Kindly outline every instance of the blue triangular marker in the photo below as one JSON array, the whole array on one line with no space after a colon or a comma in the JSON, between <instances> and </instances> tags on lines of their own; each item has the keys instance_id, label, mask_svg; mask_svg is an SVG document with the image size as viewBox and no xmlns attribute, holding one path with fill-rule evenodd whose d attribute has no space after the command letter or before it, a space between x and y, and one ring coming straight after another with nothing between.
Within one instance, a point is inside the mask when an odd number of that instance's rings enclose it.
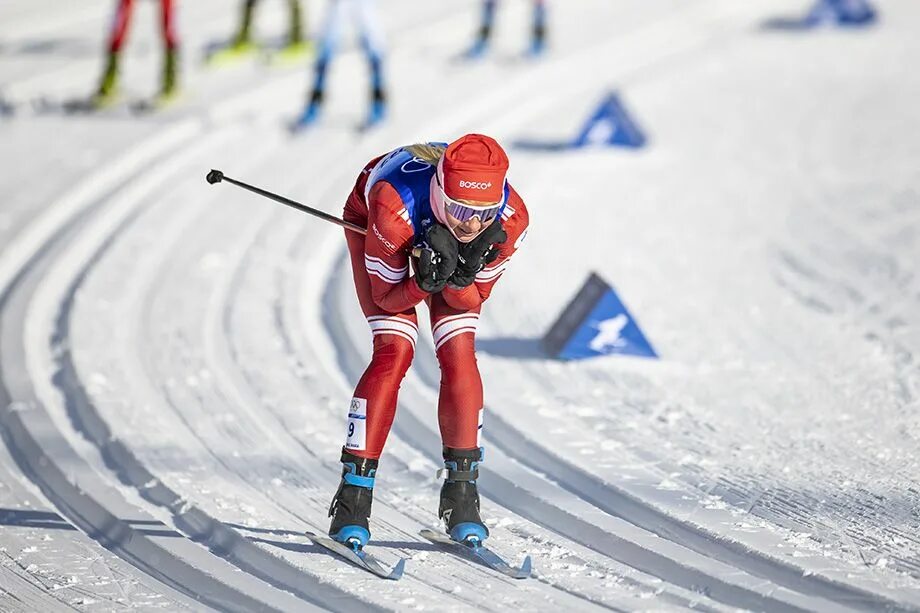
<instances>
[{"instance_id":1,"label":"blue triangular marker","mask_svg":"<svg viewBox=\"0 0 920 613\"><path fill-rule=\"evenodd\" d=\"M597 109L584 126L571 145L576 148L589 146L621 146L637 148L643 147L646 142L646 137L633 119L629 115L616 93L611 93Z\"/></svg>"},{"instance_id":2,"label":"blue triangular marker","mask_svg":"<svg viewBox=\"0 0 920 613\"><path fill-rule=\"evenodd\" d=\"M553 357L566 360L580 359L613 354L631 355L652 358L659 357L639 327L636 321L617 295L613 288L593 272L573 300L569 303L543 340L544 349Z\"/></svg>"}]
</instances>

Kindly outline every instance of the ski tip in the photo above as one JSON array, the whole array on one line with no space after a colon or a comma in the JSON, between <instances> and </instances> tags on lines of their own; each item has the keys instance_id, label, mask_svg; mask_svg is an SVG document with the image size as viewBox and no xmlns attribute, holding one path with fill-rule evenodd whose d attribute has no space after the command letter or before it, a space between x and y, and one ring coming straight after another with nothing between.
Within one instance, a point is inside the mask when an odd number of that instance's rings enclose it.
<instances>
[{"instance_id":1,"label":"ski tip","mask_svg":"<svg viewBox=\"0 0 920 613\"><path fill-rule=\"evenodd\" d=\"M529 578L532 573L532 560L530 555L526 555L524 560L517 574L516 578L520 579Z\"/></svg>"},{"instance_id":2,"label":"ski tip","mask_svg":"<svg viewBox=\"0 0 920 613\"><path fill-rule=\"evenodd\" d=\"M322 536L310 531L304 533L308 539L312 542L317 545L323 545L322 541L326 537Z\"/></svg>"},{"instance_id":3,"label":"ski tip","mask_svg":"<svg viewBox=\"0 0 920 613\"><path fill-rule=\"evenodd\" d=\"M387 577L387 579L392 580L399 580L403 575L406 561L405 558L400 558L390 573Z\"/></svg>"}]
</instances>

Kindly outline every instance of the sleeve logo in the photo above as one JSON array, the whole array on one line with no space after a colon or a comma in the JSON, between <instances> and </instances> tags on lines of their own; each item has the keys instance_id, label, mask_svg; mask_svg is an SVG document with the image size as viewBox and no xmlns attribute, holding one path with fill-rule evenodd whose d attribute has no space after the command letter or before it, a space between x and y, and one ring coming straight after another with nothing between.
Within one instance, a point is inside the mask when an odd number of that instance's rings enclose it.
<instances>
[{"instance_id":1,"label":"sleeve logo","mask_svg":"<svg viewBox=\"0 0 920 613\"><path fill-rule=\"evenodd\" d=\"M390 251L395 252L397 249L396 245L386 239L377 228L376 224L373 224L372 227L373 231L376 236Z\"/></svg>"}]
</instances>

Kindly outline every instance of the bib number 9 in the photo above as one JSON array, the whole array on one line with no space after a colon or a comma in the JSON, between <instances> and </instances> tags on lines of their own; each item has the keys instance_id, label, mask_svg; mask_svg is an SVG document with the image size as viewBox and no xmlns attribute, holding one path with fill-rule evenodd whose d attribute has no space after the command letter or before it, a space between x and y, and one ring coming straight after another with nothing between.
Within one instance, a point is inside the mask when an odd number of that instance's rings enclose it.
<instances>
[{"instance_id":1,"label":"bib number 9","mask_svg":"<svg viewBox=\"0 0 920 613\"><path fill-rule=\"evenodd\" d=\"M366 444L367 400L362 398L353 398L349 407L347 432L345 448L355 450L366 450Z\"/></svg>"}]
</instances>

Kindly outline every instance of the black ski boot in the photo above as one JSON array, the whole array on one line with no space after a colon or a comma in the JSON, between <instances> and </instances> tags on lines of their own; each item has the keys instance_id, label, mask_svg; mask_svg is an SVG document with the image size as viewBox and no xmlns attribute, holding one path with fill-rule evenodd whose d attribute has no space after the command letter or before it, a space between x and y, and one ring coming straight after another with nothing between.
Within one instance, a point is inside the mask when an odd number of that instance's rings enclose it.
<instances>
[{"instance_id":1,"label":"black ski boot","mask_svg":"<svg viewBox=\"0 0 920 613\"><path fill-rule=\"evenodd\" d=\"M341 459L343 466L342 480L330 506L329 516L333 518L328 532L330 537L357 550L362 548L368 543L370 536L368 520L370 516L373 497L373 490L378 460L361 458L350 453L343 448Z\"/></svg>"},{"instance_id":2,"label":"black ski boot","mask_svg":"<svg viewBox=\"0 0 920 613\"><path fill-rule=\"evenodd\" d=\"M463 450L444 447L443 451L445 480L440 495L439 517L444 520L447 533L453 540L475 546L481 544L490 535L480 516L480 502L476 481L478 477L478 465L482 460L482 449Z\"/></svg>"}]
</instances>

